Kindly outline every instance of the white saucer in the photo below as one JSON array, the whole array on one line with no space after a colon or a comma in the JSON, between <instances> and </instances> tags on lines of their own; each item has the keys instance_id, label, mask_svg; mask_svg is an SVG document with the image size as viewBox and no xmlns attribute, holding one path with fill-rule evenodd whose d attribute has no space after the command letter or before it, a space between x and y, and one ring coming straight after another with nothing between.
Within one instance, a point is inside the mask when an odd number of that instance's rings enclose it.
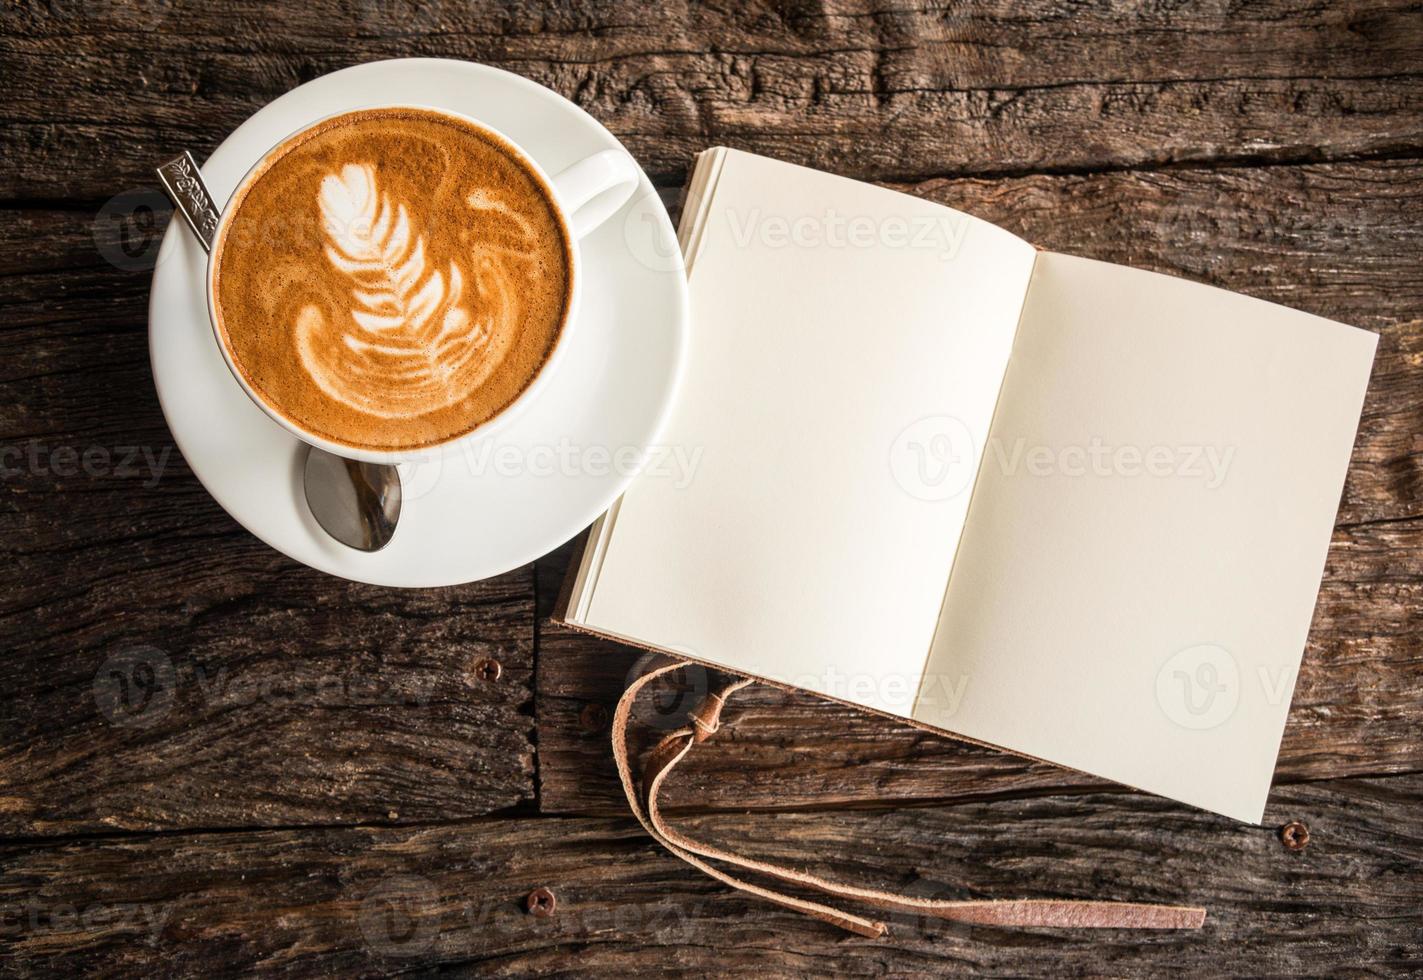
<instances>
[{"instance_id":1,"label":"white saucer","mask_svg":"<svg viewBox=\"0 0 1423 980\"><path fill-rule=\"evenodd\" d=\"M348 579L388 586L422 587L458 584L502 573L552 550L589 524L616 499L633 477L632 454L653 445L669 409L679 375L688 319L685 279L673 227L645 174L632 202L581 242L585 291L566 355L540 395L491 438L418 464L401 464L406 497L394 539L380 553L359 553L328 538L309 515L300 486L304 447L249 400L226 367L209 326L204 289L205 252L178 218L171 221L158 256L150 303L150 353L159 399L178 447L204 486L235 519L266 543L302 563ZM333 73L297 88L257 112L228 138L201 168L215 199L224 203L241 177L269 147L312 120L341 111L379 103L413 103L448 108L486 122L521 144L549 174L619 142L576 105L536 83L497 69L453 60L410 59L371 63Z\"/></svg>"}]
</instances>

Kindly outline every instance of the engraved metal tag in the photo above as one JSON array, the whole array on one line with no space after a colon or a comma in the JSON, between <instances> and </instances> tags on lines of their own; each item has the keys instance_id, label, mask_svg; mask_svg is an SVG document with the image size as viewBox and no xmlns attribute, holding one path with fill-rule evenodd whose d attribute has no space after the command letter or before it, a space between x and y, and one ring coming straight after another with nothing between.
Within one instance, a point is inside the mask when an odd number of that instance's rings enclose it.
<instances>
[{"instance_id":1,"label":"engraved metal tag","mask_svg":"<svg viewBox=\"0 0 1423 980\"><path fill-rule=\"evenodd\" d=\"M202 179L195 161L189 152L185 151L181 155L157 168L157 174L166 191L205 249L210 252L220 219L220 215Z\"/></svg>"}]
</instances>

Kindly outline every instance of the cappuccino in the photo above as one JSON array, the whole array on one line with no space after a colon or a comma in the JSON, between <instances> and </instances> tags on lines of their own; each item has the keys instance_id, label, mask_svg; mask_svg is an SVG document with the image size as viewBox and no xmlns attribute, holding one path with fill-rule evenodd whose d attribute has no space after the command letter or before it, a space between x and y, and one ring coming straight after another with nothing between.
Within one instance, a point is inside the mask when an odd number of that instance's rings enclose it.
<instances>
[{"instance_id":1,"label":"cappuccino","mask_svg":"<svg viewBox=\"0 0 1423 980\"><path fill-rule=\"evenodd\" d=\"M361 110L328 119L290 138L271 152L236 193L213 253L213 310L217 333L236 369L268 408L306 432L340 445L375 451L413 450L455 439L500 414L533 382L558 342L569 312L573 287L570 237L543 179L500 137L474 124L435 111L401 107Z\"/></svg>"}]
</instances>

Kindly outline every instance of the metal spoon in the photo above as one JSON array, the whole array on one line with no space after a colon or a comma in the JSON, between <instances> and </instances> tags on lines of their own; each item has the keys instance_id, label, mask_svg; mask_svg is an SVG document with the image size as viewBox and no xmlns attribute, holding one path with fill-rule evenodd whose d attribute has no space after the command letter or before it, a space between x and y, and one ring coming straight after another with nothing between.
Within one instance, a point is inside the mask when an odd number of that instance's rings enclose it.
<instances>
[{"instance_id":1,"label":"metal spoon","mask_svg":"<svg viewBox=\"0 0 1423 980\"><path fill-rule=\"evenodd\" d=\"M304 491L309 508L317 521L333 538L353 548L364 551L377 551L386 545L393 535L401 512L402 488L398 472L392 465L354 461L311 446L304 467Z\"/></svg>"},{"instance_id":2,"label":"metal spoon","mask_svg":"<svg viewBox=\"0 0 1423 980\"><path fill-rule=\"evenodd\" d=\"M310 446L304 467L304 488L306 501L315 520L332 538L354 549L369 552L379 551L391 540L401 511L402 493L400 477L395 465L358 462ZM159 179L175 206L205 250L210 252L220 216L190 153L186 152L156 169Z\"/></svg>"}]
</instances>

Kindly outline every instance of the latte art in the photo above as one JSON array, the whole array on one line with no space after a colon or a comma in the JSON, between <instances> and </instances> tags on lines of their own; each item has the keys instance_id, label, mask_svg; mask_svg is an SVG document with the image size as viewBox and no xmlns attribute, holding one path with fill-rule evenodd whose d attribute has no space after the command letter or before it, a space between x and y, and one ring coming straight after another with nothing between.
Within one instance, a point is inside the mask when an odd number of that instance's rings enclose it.
<instances>
[{"instance_id":1,"label":"latte art","mask_svg":"<svg viewBox=\"0 0 1423 980\"><path fill-rule=\"evenodd\" d=\"M333 266L351 278L352 300L349 322L328 319L318 306L304 306L296 321L297 347L305 371L328 396L358 411L385 418L409 417L457 403L478 387L497 362L489 349L490 337L508 335L507 322L516 308L506 300L502 271L486 262L481 270L489 282L480 320L473 319L464 305L463 276L453 260L444 272L428 267L423 240L412 234L406 209L378 193L373 167L348 163L340 173L323 179L319 200L324 228L330 240L325 254Z\"/></svg>"},{"instance_id":2,"label":"latte art","mask_svg":"<svg viewBox=\"0 0 1423 980\"><path fill-rule=\"evenodd\" d=\"M459 436L501 411L530 384L560 336L571 286L568 237L539 177L493 135L441 113L411 109L365 110L321 124L289 141L242 190L215 254L216 319L235 366L266 403L307 431L337 443L372 449L416 448Z\"/></svg>"}]
</instances>

